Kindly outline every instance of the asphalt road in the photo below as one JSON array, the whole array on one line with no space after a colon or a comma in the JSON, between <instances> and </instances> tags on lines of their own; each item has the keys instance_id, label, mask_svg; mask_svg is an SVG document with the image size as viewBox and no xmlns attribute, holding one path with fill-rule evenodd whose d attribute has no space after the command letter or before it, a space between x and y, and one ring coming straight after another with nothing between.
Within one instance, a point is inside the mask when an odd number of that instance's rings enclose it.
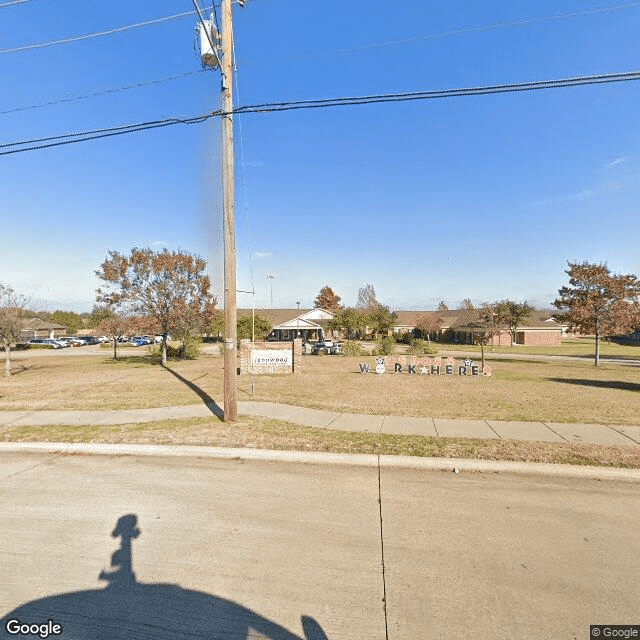
<instances>
[{"instance_id":1,"label":"asphalt road","mask_svg":"<svg viewBox=\"0 0 640 640\"><path fill-rule=\"evenodd\" d=\"M433 472L363 467L192 458L2 453L0 459L0 637L20 638L5 631L7 621L62 624L62 635L49 637L79 640L108 639L256 638L328 640L493 638L536 639L588 639L590 623L639 623L640 571L640 483L494 474Z\"/></svg>"}]
</instances>

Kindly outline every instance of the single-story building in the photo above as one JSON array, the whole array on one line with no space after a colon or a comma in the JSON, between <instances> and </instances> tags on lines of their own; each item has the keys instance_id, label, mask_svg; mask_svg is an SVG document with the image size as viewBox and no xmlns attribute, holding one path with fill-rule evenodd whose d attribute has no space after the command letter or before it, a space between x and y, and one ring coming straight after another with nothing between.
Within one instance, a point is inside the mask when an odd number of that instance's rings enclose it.
<instances>
[{"instance_id":1,"label":"single-story building","mask_svg":"<svg viewBox=\"0 0 640 640\"><path fill-rule=\"evenodd\" d=\"M273 329L267 338L274 340L292 340L297 337L302 338L304 342L321 340L330 334L337 338L337 333L328 329L327 324L333 317L333 313L323 309L298 310L292 309L256 309L255 314L267 318L273 324ZM431 333L431 339L441 342L463 343L470 344L474 343L473 322L474 318L473 313L466 310L448 310L444 311L397 311L398 321L391 331L395 334L411 332L420 324L421 317L425 314L435 314L439 321L439 328ZM514 345L559 345L567 333L568 327L555 321L548 313L541 311L534 311L527 322L516 328ZM493 337L493 345L511 346L510 331L503 330ZM251 309L238 309L238 316L251 315Z\"/></svg>"},{"instance_id":2,"label":"single-story building","mask_svg":"<svg viewBox=\"0 0 640 640\"><path fill-rule=\"evenodd\" d=\"M254 309L254 313L269 320L274 327L267 337L268 340L285 341L301 338L305 342L313 342L321 340L331 333L326 326L329 321L333 319L333 313L317 308L304 310L280 309ZM237 309L238 317L253 315L251 309Z\"/></svg>"},{"instance_id":3,"label":"single-story building","mask_svg":"<svg viewBox=\"0 0 640 640\"><path fill-rule=\"evenodd\" d=\"M393 328L394 333L412 331L420 324L420 316L426 313L435 313L440 321L440 328L432 337L438 341L470 344L474 342L473 325L474 318L473 313L466 310L447 310L434 312L420 311L398 311L398 325ZM561 344L562 338L566 336L568 327L558 323L547 313L540 311L533 311L529 319L521 326L516 328L514 344L523 345L542 345ZM509 331L503 330L493 337L493 345L511 345L511 335Z\"/></svg>"},{"instance_id":4,"label":"single-story building","mask_svg":"<svg viewBox=\"0 0 640 640\"><path fill-rule=\"evenodd\" d=\"M21 339L24 343L32 339L51 339L66 336L67 327L59 324L42 320L38 318L26 318L22 320Z\"/></svg>"}]
</instances>

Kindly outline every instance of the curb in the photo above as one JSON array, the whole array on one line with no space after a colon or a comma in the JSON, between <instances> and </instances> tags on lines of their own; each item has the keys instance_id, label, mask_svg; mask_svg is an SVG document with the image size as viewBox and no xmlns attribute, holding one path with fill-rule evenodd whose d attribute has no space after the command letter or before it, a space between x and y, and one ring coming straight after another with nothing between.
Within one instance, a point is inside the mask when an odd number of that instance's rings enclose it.
<instances>
[{"instance_id":1,"label":"curb","mask_svg":"<svg viewBox=\"0 0 640 640\"><path fill-rule=\"evenodd\" d=\"M29 453L29 452L111 455L208 458L224 460L253 460L290 463L347 465L369 467L401 468L421 470L460 471L494 473L503 473L640 482L640 469L628 469L554 464L444 458L432 458L363 454L346 454L254 449L187 446L78 443L22 442L2 442L0 446L0 452Z\"/></svg>"}]
</instances>

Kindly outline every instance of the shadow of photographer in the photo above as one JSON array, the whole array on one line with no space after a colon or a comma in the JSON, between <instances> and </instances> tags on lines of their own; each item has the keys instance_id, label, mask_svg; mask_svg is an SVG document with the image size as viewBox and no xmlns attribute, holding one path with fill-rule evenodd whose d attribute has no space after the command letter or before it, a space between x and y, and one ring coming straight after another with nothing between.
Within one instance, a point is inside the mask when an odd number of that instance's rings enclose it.
<instances>
[{"instance_id":1,"label":"shadow of photographer","mask_svg":"<svg viewBox=\"0 0 640 640\"><path fill-rule=\"evenodd\" d=\"M111 557L111 571L101 571L99 578L108 582L104 589L87 590L56 595L29 602L13 610L1 620L0 638L16 638L15 632L9 633L18 624L46 625L48 621L61 626L61 632L50 637L63 640L139 640L145 638L161 640L191 640L195 639L224 640L329 640L320 625L311 617L301 616L304 639L247 608L230 600L170 584L137 582L132 563L132 541L141 535L135 514L126 514L119 519L111 536L120 539L120 546ZM36 632L33 637L48 637Z\"/></svg>"}]
</instances>

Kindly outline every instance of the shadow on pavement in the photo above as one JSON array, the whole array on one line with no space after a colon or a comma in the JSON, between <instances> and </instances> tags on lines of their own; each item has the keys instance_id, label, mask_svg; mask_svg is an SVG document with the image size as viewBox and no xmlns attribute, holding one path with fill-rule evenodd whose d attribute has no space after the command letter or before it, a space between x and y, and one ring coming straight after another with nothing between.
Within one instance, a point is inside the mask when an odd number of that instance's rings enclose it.
<instances>
[{"instance_id":1,"label":"shadow on pavement","mask_svg":"<svg viewBox=\"0 0 640 640\"><path fill-rule=\"evenodd\" d=\"M609 380L572 379L557 378L547 378L548 380L556 382L594 387L626 390L633 391L640 391L640 383L636 383L623 381Z\"/></svg>"},{"instance_id":2,"label":"shadow on pavement","mask_svg":"<svg viewBox=\"0 0 640 640\"><path fill-rule=\"evenodd\" d=\"M24 624L46 625L49 620L62 626L62 633L50 637L65 640L115 640L124 639L139 640L147 638L156 640L251 640L303 640L303 638L243 606L232 601L196 591L183 589L176 585L157 583L145 584L137 582L132 566L132 540L140 535L136 515L128 514L119 519L112 536L121 538L121 547L112 555L111 564L114 569L108 572L102 571L99 578L108 582L107 588L60 594L32 601L21 606L9 613L1 620L0 638L24 637L9 633L18 623L6 627L10 620L18 620ZM329 640L323 630L313 618L302 616L301 621L305 640ZM39 637L36 631L31 637Z\"/></svg>"},{"instance_id":3,"label":"shadow on pavement","mask_svg":"<svg viewBox=\"0 0 640 640\"><path fill-rule=\"evenodd\" d=\"M216 402L216 401L203 390L191 381L185 378L170 368L163 365L163 368L189 387L191 389L201 398L212 413L222 420L224 416L224 411Z\"/></svg>"}]
</instances>

